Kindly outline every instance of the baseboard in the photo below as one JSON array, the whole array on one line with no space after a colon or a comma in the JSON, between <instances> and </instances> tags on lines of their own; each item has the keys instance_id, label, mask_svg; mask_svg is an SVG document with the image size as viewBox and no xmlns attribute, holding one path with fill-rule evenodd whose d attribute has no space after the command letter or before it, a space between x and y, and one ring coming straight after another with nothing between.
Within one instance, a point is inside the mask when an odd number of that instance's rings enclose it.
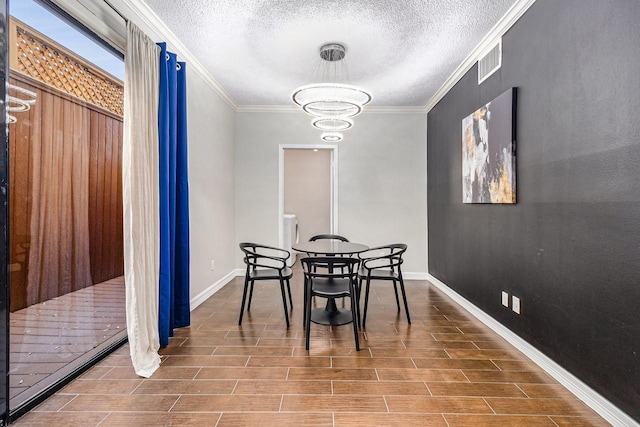
<instances>
[{"instance_id":1,"label":"baseboard","mask_svg":"<svg viewBox=\"0 0 640 427\"><path fill-rule=\"evenodd\" d=\"M404 272L403 270L402 276L403 274L403 279L410 280L429 280L430 277L428 273L422 272Z\"/></svg>"},{"instance_id":2,"label":"baseboard","mask_svg":"<svg viewBox=\"0 0 640 427\"><path fill-rule=\"evenodd\" d=\"M237 269L232 271L217 281L195 297L191 299L190 304L191 305L190 309L193 310L213 295L224 286L232 280L237 276L243 274L244 270ZM238 271L240 272L238 275Z\"/></svg>"},{"instance_id":3,"label":"baseboard","mask_svg":"<svg viewBox=\"0 0 640 427\"><path fill-rule=\"evenodd\" d=\"M506 340L534 362L597 413L614 426L627 427L640 426L636 421L579 379L543 353L473 304L435 277L427 275L430 282L469 312L480 321Z\"/></svg>"}]
</instances>

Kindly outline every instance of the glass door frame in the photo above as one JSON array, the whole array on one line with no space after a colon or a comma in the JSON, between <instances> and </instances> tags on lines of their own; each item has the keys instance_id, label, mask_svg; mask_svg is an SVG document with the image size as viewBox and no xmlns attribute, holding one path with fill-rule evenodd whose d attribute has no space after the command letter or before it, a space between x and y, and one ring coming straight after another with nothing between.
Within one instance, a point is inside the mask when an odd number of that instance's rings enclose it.
<instances>
[{"instance_id":1,"label":"glass door frame","mask_svg":"<svg viewBox=\"0 0 640 427\"><path fill-rule=\"evenodd\" d=\"M0 229L2 233L0 245L0 255L2 267L0 274L0 311L5 319L0 334L0 364L1 368L0 393L0 427L6 426L30 410L118 348L127 341L126 330L116 336L116 340L99 345L93 354L78 357L78 366L66 368L62 377L51 384L43 391L39 392L23 403L12 407L10 396L10 278L10 264L9 253L10 244L9 227L10 221L9 198L9 131L6 116L6 102L1 102L0 107L0 114L2 121L3 135L0 139L0 217ZM0 84L0 99L6 100L6 84L9 80L9 37L9 24L10 8L8 3L13 0L0 0L0 11L3 15L0 19L0 56L2 80ZM115 52L117 52L80 23L72 18L48 0L33 0L37 3L52 11L62 19L74 24L79 31Z\"/></svg>"},{"instance_id":2,"label":"glass door frame","mask_svg":"<svg viewBox=\"0 0 640 427\"><path fill-rule=\"evenodd\" d=\"M2 133L0 141L0 228L2 236L0 243L0 291L2 295L0 299L0 311L4 320L0 328L0 385L0 426L8 425L9 407L9 281L9 256L9 198L8 191L9 187L8 142L8 126L6 120L6 83L8 76L8 7L7 0L0 0L0 33L2 38L0 42L0 95L0 113Z\"/></svg>"}]
</instances>

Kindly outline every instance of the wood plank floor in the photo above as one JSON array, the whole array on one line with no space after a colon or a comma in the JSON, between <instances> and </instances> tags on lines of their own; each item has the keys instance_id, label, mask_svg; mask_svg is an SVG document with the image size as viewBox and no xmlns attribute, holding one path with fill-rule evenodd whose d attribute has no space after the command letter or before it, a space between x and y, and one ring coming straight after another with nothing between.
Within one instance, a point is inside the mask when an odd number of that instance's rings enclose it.
<instances>
[{"instance_id":1,"label":"wood plank floor","mask_svg":"<svg viewBox=\"0 0 640 427\"><path fill-rule=\"evenodd\" d=\"M518 351L425 281L406 281L413 324L408 326L403 314L397 312L393 291L388 283L373 283L367 326L360 334L362 350L356 353L351 325L330 328L311 324L311 351L305 351L301 309L301 272L297 270L292 283L295 304L292 325L286 330L279 288L275 283L257 282L251 313L246 315L242 326L236 325L242 290L242 278L237 278L192 312L192 327L178 330L167 348L161 350L163 364L150 379L138 378L132 369L126 345L19 420L16 425L41 426L59 425L72 426L340 426L603 426L610 425Z\"/></svg>"},{"instance_id":2,"label":"wood plank floor","mask_svg":"<svg viewBox=\"0 0 640 427\"><path fill-rule=\"evenodd\" d=\"M78 361L126 330L124 277L119 277L10 313L10 390L11 408L15 408L77 367Z\"/></svg>"}]
</instances>

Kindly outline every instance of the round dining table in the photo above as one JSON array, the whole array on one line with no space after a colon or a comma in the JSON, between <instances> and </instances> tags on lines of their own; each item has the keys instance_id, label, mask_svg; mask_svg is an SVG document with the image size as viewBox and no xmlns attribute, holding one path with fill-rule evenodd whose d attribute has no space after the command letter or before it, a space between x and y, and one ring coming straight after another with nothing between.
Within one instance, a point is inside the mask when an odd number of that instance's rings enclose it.
<instances>
[{"instance_id":1,"label":"round dining table","mask_svg":"<svg viewBox=\"0 0 640 427\"><path fill-rule=\"evenodd\" d=\"M329 239L323 239L319 240L292 244L292 249L305 253L309 256L351 256L369 249L367 245L357 243L340 241ZM339 309L336 304L334 298L328 298L325 307L313 309L311 313L311 319L314 323L326 325L337 326L347 324L354 320L352 310Z\"/></svg>"},{"instance_id":2,"label":"round dining table","mask_svg":"<svg viewBox=\"0 0 640 427\"><path fill-rule=\"evenodd\" d=\"M370 248L363 244L342 241L330 239L323 239L314 241L304 242L293 244L292 248L297 251L306 253L310 256L318 255L331 256L350 256L367 250Z\"/></svg>"}]
</instances>

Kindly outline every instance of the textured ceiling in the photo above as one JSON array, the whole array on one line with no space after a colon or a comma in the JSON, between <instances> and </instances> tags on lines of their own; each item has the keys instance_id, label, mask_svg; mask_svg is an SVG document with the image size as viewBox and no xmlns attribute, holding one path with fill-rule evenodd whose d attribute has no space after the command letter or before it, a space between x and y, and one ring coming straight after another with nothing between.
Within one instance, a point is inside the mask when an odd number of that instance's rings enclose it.
<instances>
[{"instance_id":1,"label":"textured ceiling","mask_svg":"<svg viewBox=\"0 0 640 427\"><path fill-rule=\"evenodd\" d=\"M472 50L515 2L515 0L144 0L230 95L239 106L260 105L293 105L289 95L296 87L319 80L318 72L322 62L318 54L320 46L329 42L341 42L347 50L348 83L364 86L374 94L370 105L380 107L423 106Z\"/></svg>"}]
</instances>

